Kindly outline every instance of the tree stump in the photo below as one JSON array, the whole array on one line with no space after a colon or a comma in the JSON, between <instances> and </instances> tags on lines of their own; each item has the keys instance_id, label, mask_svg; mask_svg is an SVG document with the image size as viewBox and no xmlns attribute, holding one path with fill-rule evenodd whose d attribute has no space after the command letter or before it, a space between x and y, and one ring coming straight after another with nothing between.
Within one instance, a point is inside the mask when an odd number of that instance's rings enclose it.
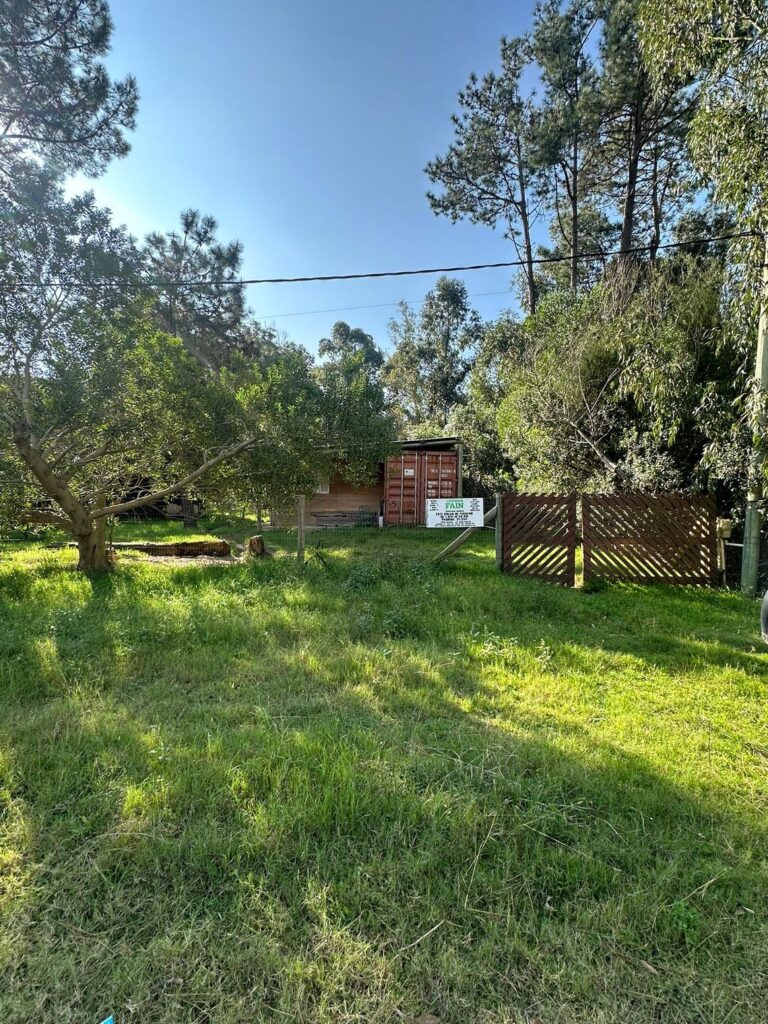
<instances>
[{"instance_id":1,"label":"tree stump","mask_svg":"<svg viewBox=\"0 0 768 1024\"><path fill-rule=\"evenodd\" d=\"M249 557L257 558L270 556L272 553L266 546L262 536L260 535L255 535L248 540L247 549L247 553Z\"/></svg>"}]
</instances>

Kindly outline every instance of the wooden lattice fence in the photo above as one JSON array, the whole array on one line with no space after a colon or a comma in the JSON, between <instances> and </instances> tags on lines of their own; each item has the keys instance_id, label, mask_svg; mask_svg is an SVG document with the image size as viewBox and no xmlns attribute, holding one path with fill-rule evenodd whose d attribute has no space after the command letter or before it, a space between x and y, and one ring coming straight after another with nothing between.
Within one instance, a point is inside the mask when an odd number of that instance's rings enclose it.
<instances>
[{"instance_id":1,"label":"wooden lattice fence","mask_svg":"<svg viewBox=\"0 0 768 1024\"><path fill-rule=\"evenodd\" d=\"M709 497L672 494L655 496L636 494L610 495L584 495L582 501L583 563L584 583L594 580L648 582L675 584L714 585L718 582L716 536L716 506Z\"/></svg>"},{"instance_id":2,"label":"wooden lattice fence","mask_svg":"<svg viewBox=\"0 0 768 1024\"><path fill-rule=\"evenodd\" d=\"M507 574L538 579L565 586L573 586L575 570L576 530L576 494L568 495L506 495L503 502L502 541L502 569Z\"/></svg>"},{"instance_id":3,"label":"wooden lattice fence","mask_svg":"<svg viewBox=\"0 0 768 1024\"><path fill-rule=\"evenodd\" d=\"M716 525L716 508L713 500L705 496L617 494L615 495L582 495L583 583L598 580L697 585L716 585L718 580ZM572 587L575 581L577 538L576 531L577 495L516 494L504 496L502 506L501 541L503 570L506 574L537 579Z\"/></svg>"}]
</instances>

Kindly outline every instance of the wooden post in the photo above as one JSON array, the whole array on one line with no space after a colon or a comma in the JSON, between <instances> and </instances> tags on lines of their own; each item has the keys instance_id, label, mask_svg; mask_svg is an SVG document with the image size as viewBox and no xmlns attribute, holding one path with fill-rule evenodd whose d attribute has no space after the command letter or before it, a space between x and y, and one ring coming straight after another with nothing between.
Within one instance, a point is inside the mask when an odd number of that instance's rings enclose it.
<instances>
[{"instance_id":1,"label":"wooden post","mask_svg":"<svg viewBox=\"0 0 768 1024\"><path fill-rule=\"evenodd\" d=\"M762 277L762 285L754 380L758 411L753 428L755 437L748 480L748 489L745 515L742 559L741 582L742 592L749 597L757 595L762 517L760 507L764 492L765 432L767 424L764 404L768 390L768 238L767 234Z\"/></svg>"},{"instance_id":2,"label":"wooden post","mask_svg":"<svg viewBox=\"0 0 768 1024\"><path fill-rule=\"evenodd\" d=\"M503 571L504 550L503 549L503 521L504 517L503 510L503 499L500 493L496 492L495 496L497 513L495 519L495 556L496 566L499 571Z\"/></svg>"},{"instance_id":3,"label":"wooden post","mask_svg":"<svg viewBox=\"0 0 768 1024\"><path fill-rule=\"evenodd\" d=\"M585 585L591 581L592 573L592 548L591 523L591 499L589 494L583 494L581 499L582 519L582 585Z\"/></svg>"},{"instance_id":4,"label":"wooden post","mask_svg":"<svg viewBox=\"0 0 768 1024\"><path fill-rule=\"evenodd\" d=\"M472 535L484 527L472 526L466 529L435 556L433 561L438 562L449 556L461 547L469 538ZM485 513L483 521L485 526L489 525L497 515L497 507L495 506Z\"/></svg>"},{"instance_id":5,"label":"wooden post","mask_svg":"<svg viewBox=\"0 0 768 1024\"><path fill-rule=\"evenodd\" d=\"M299 495L297 506L297 562L303 565L305 557L305 495Z\"/></svg>"}]
</instances>

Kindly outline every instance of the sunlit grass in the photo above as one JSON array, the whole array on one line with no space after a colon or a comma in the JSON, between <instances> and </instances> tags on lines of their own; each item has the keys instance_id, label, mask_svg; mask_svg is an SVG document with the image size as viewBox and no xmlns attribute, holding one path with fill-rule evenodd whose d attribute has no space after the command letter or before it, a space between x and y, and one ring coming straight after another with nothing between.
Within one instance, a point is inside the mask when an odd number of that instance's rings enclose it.
<instances>
[{"instance_id":1,"label":"sunlit grass","mask_svg":"<svg viewBox=\"0 0 768 1024\"><path fill-rule=\"evenodd\" d=\"M456 558L434 569L428 559L446 538L440 532L348 530L311 535L307 567L292 561L293 534L265 534L277 557L249 564L161 565L133 555L109 575L91 581L73 572L73 552L10 544L0 554L0 1020L14 1024L36 1020L176 1022L386 1022L432 1012L447 1024L521 1022L755 1022L765 1017L768 932L765 919L768 752L766 657L759 642L756 604L730 593L623 586L589 594L505 579L493 570L492 534L481 534ZM216 536L242 539L256 530L248 523L199 524Z\"/></svg>"}]
</instances>

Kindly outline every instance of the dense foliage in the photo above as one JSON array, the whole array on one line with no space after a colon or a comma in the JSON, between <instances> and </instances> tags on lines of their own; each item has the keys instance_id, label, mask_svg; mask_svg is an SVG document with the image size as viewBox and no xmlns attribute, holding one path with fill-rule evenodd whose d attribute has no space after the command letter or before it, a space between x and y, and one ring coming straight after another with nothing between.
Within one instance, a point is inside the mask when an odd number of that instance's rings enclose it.
<instances>
[{"instance_id":1,"label":"dense foliage","mask_svg":"<svg viewBox=\"0 0 768 1024\"><path fill-rule=\"evenodd\" d=\"M125 133L134 127L138 96L135 81L130 77L116 83L111 80L101 59L109 50L112 25L106 0L0 0L0 176L12 176L17 158L30 155L49 160L66 169L102 170L112 156L123 156L129 148Z\"/></svg>"},{"instance_id":2,"label":"dense foliage","mask_svg":"<svg viewBox=\"0 0 768 1024\"><path fill-rule=\"evenodd\" d=\"M717 239L768 224L768 24L763 5L747 0L668 4L659 0L539 0L528 35L501 41L500 69L472 77L459 96L451 144L425 168L434 188L427 196L435 213L501 229L519 254L524 315L506 314L482 327L463 361L452 361L463 382L439 419L466 438L471 487L484 492L499 484L550 488L707 489L718 494L722 510L741 517L748 489L754 504L766 478L766 392L753 377L764 243L760 237ZM399 326L393 333L399 393L425 394L414 360L413 332ZM411 419L425 419L427 410L411 402ZM543 224L552 244L534 245ZM679 252L665 253L665 245L686 242Z\"/></svg>"},{"instance_id":3,"label":"dense foliage","mask_svg":"<svg viewBox=\"0 0 768 1024\"><path fill-rule=\"evenodd\" d=\"M66 528L78 541L83 568L95 568L106 557L98 549L97 523L107 516L139 507L186 488L216 503L294 496L310 487L335 458L344 461L355 478L367 476L387 449L390 430L381 387L361 366L344 361L315 372L307 353L287 345L260 360L228 346L233 318L205 316L189 299L179 304L177 335L158 331L154 321L170 314L143 278L145 261L133 243L88 196L65 200L57 183L39 174L33 191L0 221L3 285L0 289L0 395L4 429L0 446L4 517ZM221 367L199 353L204 340L212 357L218 340ZM224 305L224 315L238 312L238 306ZM230 460L247 452L248 457L235 466ZM214 302L207 289L200 302Z\"/></svg>"},{"instance_id":4,"label":"dense foliage","mask_svg":"<svg viewBox=\"0 0 768 1024\"><path fill-rule=\"evenodd\" d=\"M66 199L62 176L76 169L97 170L128 149L123 130L133 127L137 91L132 80L112 84L98 58L108 50L111 22L103 0L73 0L67 3L4 3L0 40L2 107L0 210L0 529L17 522L65 529L78 542L81 569L100 569L108 564L103 525L107 518L178 494L205 497L211 507L289 500L315 487L318 476L341 463L353 479L366 479L389 449L392 432L371 339L362 354L355 349L356 337L340 339L337 325L332 359L318 371L305 351L279 340L250 316L239 277L242 249L238 242L220 243L214 218L185 210L178 233L151 233L141 247L96 206L92 193Z\"/></svg>"},{"instance_id":5,"label":"dense foliage","mask_svg":"<svg viewBox=\"0 0 768 1024\"><path fill-rule=\"evenodd\" d=\"M527 36L501 40L499 68L471 79L459 95L451 142L427 167L435 213L503 230L520 255L522 310L483 324L462 281L442 277L416 309L404 304L391 324L391 349L385 353L365 329L338 321L318 346L319 361L253 319L241 282L242 246L218 239L215 218L186 209L175 232L153 232L140 244L115 227L90 196L64 199L61 175L79 168L94 173L125 151L138 100L134 81L112 82L101 64L112 29L104 0L4 4L0 41L3 100L0 248L0 393L5 431L0 447L3 517L56 522L90 543L100 512L183 487L217 507L291 500L335 466L362 482L388 450L395 430L413 436L456 433L465 440L467 488L483 494L508 487L710 489L737 515L764 478L766 401L753 376L762 241L747 237L730 246L699 240L766 224L766 18L753 0L661 4L655 0L539 0ZM681 253L665 253L666 243L687 242Z\"/></svg>"}]
</instances>

